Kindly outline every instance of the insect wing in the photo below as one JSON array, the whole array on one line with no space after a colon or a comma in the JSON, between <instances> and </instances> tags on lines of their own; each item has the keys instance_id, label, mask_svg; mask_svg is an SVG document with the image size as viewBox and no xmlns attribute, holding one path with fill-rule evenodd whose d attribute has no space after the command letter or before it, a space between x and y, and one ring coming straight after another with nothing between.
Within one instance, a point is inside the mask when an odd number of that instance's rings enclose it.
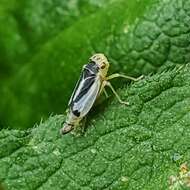
<instances>
[{"instance_id":1,"label":"insect wing","mask_svg":"<svg viewBox=\"0 0 190 190\"><path fill-rule=\"evenodd\" d=\"M79 85L80 86L82 81L84 77L84 71L83 71L80 76L79 80L78 80L74 90L68 104L70 106L73 99L76 94L78 89L79 89Z\"/></svg>"},{"instance_id":2,"label":"insect wing","mask_svg":"<svg viewBox=\"0 0 190 190\"><path fill-rule=\"evenodd\" d=\"M78 116L83 117L89 112L95 101L98 95L101 85L101 81L98 75L93 77L89 77L85 79L85 80L81 82L71 103L71 109L72 111L76 116L78 112ZM77 92L78 90L78 94Z\"/></svg>"},{"instance_id":3,"label":"insect wing","mask_svg":"<svg viewBox=\"0 0 190 190\"><path fill-rule=\"evenodd\" d=\"M69 107L73 101L73 100L77 98L76 97L80 98L78 96L80 92L84 90L84 88L88 89L90 84L91 86L92 82L92 80L94 80L98 71L97 68L97 66L93 63L85 65L84 64L83 70L77 83L71 97L69 101L69 105L68 103ZM89 82L90 80L91 82ZM87 79L89 80L86 80Z\"/></svg>"}]
</instances>

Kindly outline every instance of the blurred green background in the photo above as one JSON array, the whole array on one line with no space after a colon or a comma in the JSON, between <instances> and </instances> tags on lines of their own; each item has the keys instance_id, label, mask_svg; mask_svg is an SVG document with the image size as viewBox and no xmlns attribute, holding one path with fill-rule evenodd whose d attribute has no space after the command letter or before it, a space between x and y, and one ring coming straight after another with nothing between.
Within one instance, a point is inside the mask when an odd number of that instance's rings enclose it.
<instances>
[{"instance_id":1,"label":"blurred green background","mask_svg":"<svg viewBox=\"0 0 190 190\"><path fill-rule=\"evenodd\" d=\"M143 74L147 74L175 66L177 64L186 63L190 61L190 46L189 27L190 2L183 0L173 0L170 4L168 1L150 0L68 0L32 0L28 1L24 0L0 0L0 98L0 128L18 128L22 129L31 127L36 123L52 114L57 114L64 113L67 107L67 103L72 92L75 84L80 74L81 66L87 63L89 57L96 52L101 52L105 54L111 63L111 67L110 72L118 72L136 76Z\"/></svg>"}]
</instances>

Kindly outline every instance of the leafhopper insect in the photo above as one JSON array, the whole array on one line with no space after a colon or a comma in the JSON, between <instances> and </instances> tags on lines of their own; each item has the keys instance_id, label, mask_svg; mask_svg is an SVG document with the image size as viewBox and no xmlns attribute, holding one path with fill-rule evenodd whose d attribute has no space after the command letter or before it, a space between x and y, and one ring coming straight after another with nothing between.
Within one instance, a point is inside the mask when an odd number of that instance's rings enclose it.
<instances>
[{"instance_id":1,"label":"leafhopper insect","mask_svg":"<svg viewBox=\"0 0 190 190\"><path fill-rule=\"evenodd\" d=\"M142 76L136 78L116 73L109 76L107 76L107 74L109 67L109 63L105 55L100 53L94 55L89 59L89 63L83 66L82 72L80 77L77 83L68 105L69 108L66 121L64 124L63 128L60 130L61 134L65 134L69 132L78 126L83 118L86 116L94 104L96 100L104 90L106 95L105 86L109 86L113 93L121 104L123 104L128 105L129 103L125 101L122 100L113 87L109 81L110 80L114 78L121 77L135 81L141 80Z\"/></svg>"}]
</instances>

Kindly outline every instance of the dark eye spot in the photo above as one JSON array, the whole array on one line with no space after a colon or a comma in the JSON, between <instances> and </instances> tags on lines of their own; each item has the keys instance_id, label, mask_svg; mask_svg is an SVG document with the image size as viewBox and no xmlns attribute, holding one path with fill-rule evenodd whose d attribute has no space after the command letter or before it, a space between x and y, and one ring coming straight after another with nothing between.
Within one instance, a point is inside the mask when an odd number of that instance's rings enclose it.
<instances>
[{"instance_id":1,"label":"dark eye spot","mask_svg":"<svg viewBox=\"0 0 190 190\"><path fill-rule=\"evenodd\" d=\"M101 69L103 69L107 66L105 64L101 66Z\"/></svg>"}]
</instances>

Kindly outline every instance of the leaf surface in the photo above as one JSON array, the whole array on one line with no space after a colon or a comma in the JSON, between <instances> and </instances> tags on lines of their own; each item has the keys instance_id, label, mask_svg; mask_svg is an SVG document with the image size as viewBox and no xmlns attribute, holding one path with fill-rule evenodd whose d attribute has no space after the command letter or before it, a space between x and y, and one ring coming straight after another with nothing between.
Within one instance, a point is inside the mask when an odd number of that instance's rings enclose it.
<instances>
[{"instance_id":1,"label":"leaf surface","mask_svg":"<svg viewBox=\"0 0 190 190\"><path fill-rule=\"evenodd\" d=\"M105 106L104 111L97 112L92 112L88 123L88 127L85 136L78 137L74 137L70 134L61 137L59 131L65 118L62 116L52 116L48 120L29 130L24 131L4 129L0 131L0 179L8 190L10 189L18 190L54 189L77 190L112 189L116 190L125 189L146 189L165 190L170 188L174 188L174 184L170 184L169 180L171 176L177 176L179 172L179 165L185 162L189 163L190 155L189 149L190 139L190 66L175 69L150 76L119 91L120 96L125 100L129 100L130 104L128 107L120 104L115 100L108 99L109 105Z\"/></svg>"}]
</instances>

